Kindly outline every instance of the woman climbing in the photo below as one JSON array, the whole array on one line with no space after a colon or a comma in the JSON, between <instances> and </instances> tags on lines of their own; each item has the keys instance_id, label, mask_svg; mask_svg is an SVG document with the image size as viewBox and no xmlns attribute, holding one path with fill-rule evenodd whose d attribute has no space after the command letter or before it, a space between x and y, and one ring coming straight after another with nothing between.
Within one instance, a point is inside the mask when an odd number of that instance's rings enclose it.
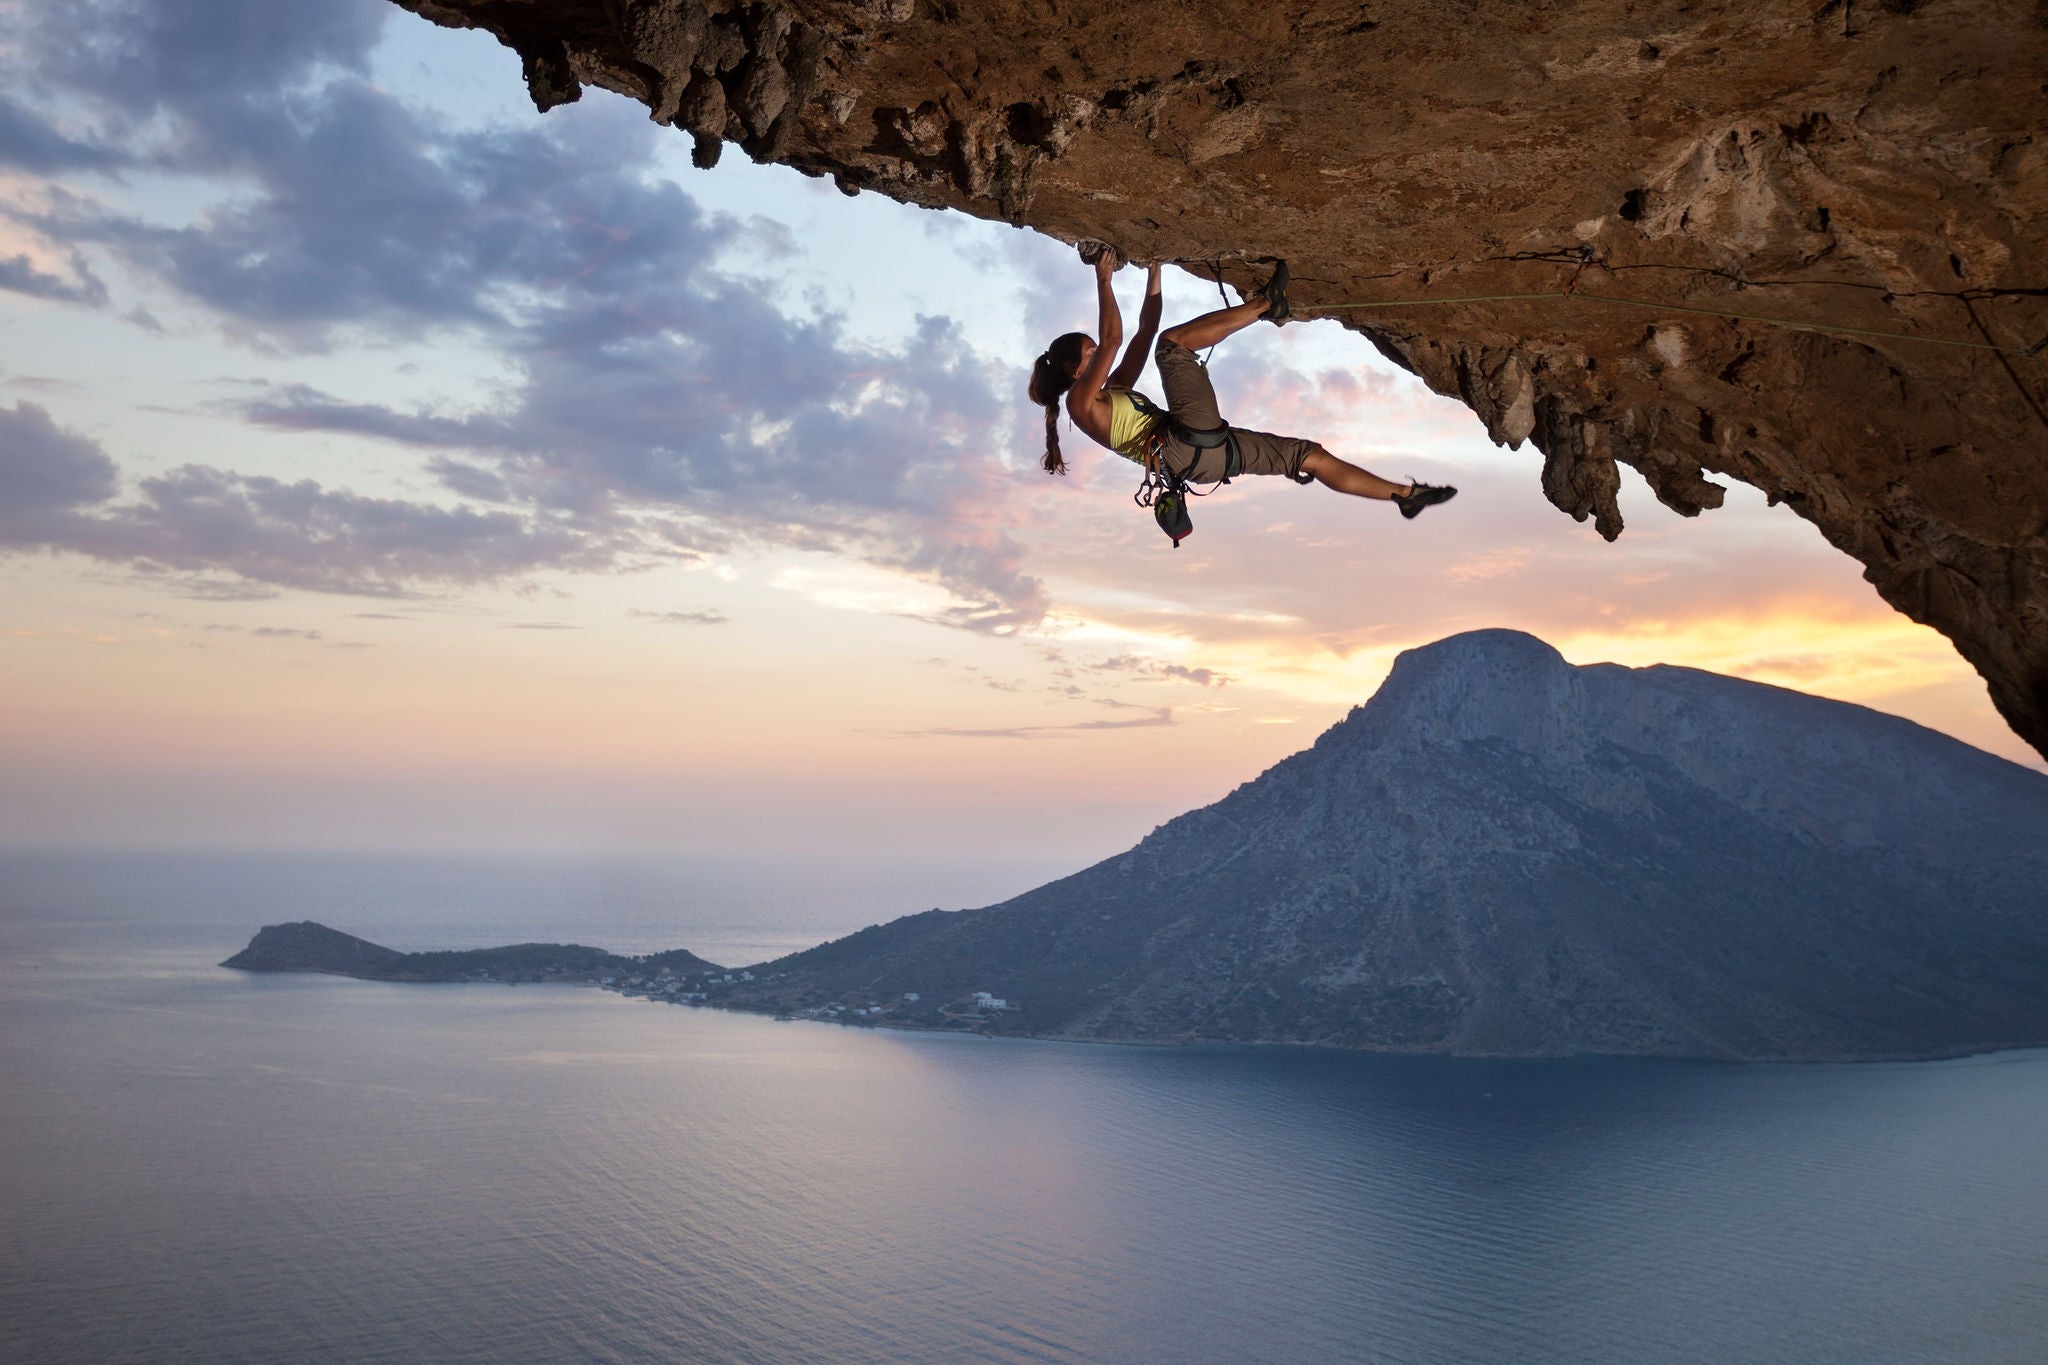
<instances>
[{"instance_id":1,"label":"woman climbing","mask_svg":"<svg viewBox=\"0 0 2048 1365\"><path fill-rule=\"evenodd\" d=\"M1110 368L1123 339L1121 316L1109 281L1118 264L1113 251L1099 243L1083 243L1083 257L1095 270L1099 308L1099 340L1078 332L1062 335L1035 361L1028 396L1046 409L1046 448L1042 466L1053 475L1067 472L1057 433L1058 400L1064 394L1072 421L1099 444L1140 464L1162 481L1213 484L1239 473L1287 476L1302 484L1314 481L1346 494L1394 502L1405 519L1455 496L1455 487L1392 482L1334 456L1316 442L1225 426L1205 365L1194 354L1263 318L1279 322L1288 317L1286 263L1280 261L1264 290L1237 305L1208 313L1159 333L1156 354L1159 376L1167 402L1163 411L1133 391L1161 317L1160 267L1151 265L1136 333L1120 361Z\"/></svg>"}]
</instances>

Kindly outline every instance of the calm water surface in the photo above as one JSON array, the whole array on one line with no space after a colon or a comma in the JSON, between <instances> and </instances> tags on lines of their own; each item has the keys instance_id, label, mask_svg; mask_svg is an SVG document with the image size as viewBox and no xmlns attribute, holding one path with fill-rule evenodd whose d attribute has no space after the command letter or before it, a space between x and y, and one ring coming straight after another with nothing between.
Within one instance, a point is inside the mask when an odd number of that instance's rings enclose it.
<instances>
[{"instance_id":1,"label":"calm water surface","mask_svg":"<svg viewBox=\"0 0 2048 1365\"><path fill-rule=\"evenodd\" d=\"M263 921L310 916L404 947L562 936L627 949L686 945L735 963L910 909L998 897L1004 872L937 870L956 901L873 873L864 890L726 870L346 866L337 861L0 860L0 1360L526 1360L849 1361L2041 1361L2048 1351L2048 1053L1915 1065L1752 1067L1625 1062L1485 1063L1262 1050L1109 1048L860 1031L653 1005L577 987L407 986L231 973L213 966Z\"/></svg>"}]
</instances>

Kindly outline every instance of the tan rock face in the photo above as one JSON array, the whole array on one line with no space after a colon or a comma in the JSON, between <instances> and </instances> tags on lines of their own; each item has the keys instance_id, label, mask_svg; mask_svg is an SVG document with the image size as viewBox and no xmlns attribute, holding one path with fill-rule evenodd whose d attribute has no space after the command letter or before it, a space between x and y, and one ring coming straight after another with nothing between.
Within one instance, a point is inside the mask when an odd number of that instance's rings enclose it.
<instances>
[{"instance_id":1,"label":"tan rock face","mask_svg":"<svg viewBox=\"0 0 2048 1365\"><path fill-rule=\"evenodd\" d=\"M397 0L438 23L486 28L521 53L534 101L544 110L592 84L627 94L694 137L700 165L730 140L752 155L902 200L1112 243L1133 259L1194 263L1251 286L1274 256L1291 260L1296 312L1340 318L1438 391L1466 401L1497 442L1539 450L1546 496L1611 539L1621 532L1616 462L1641 470L1662 502L1688 516L1721 503L1721 475L1753 484L1815 524L1899 610L1954 639L2017 732L2048 754L2048 112L2048 4L2038 0L1603 0L1569 5L1510 0L1066 4L941 0Z\"/></svg>"}]
</instances>

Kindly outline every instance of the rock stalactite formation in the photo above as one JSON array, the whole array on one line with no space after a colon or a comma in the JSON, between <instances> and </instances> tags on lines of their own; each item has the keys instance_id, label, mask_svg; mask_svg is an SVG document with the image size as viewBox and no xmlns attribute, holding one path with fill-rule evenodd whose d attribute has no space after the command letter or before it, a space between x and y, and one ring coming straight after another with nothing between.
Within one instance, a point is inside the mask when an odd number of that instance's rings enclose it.
<instances>
[{"instance_id":1,"label":"rock stalactite formation","mask_svg":"<svg viewBox=\"0 0 2048 1365\"><path fill-rule=\"evenodd\" d=\"M1293 263L1296 312L1342 319L1431 386L1470 405L1496 442L1536 447L1547 497L1612 540L1621 530L1617 463L1638 469L1664 504L1687 516L1718 506L1731 477L1786 503L1857 560L1888 603L1954 639L2017 732L2048 754L2048 153L2048 5L2036 0L1599 0L1589 3L1130 0L1118 5L939 0L397 0L436 23L487 28L520 53L535 105L549 109L593 85L627 94L694 138L698 164L715 162L724 143L859 190L1114 245L1133 259L1179 261L1244 288L1277 256Z\"/></svg>"}]
</instances>

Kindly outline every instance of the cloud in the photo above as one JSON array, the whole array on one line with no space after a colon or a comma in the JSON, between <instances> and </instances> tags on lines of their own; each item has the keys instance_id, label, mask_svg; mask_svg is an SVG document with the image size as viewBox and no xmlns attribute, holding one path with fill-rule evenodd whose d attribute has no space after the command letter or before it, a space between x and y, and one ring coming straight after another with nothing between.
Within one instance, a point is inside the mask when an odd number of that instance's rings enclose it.
<instances>
[{"instance_id":1,"label":"cloud","mask_svg":"<svg viewBox=\"0 0 2048 1365\"><path fill-rule=\"evenodd\" d=\"M1088 732L1169 726L1175 724L1173 709L1163 707L1150 710L1144 717L1119 720L1095 720L1056 725L1032 725L985 728L940 727L892 732L901 738L955 738L1027 740L1066 737Z\"/></svg>"},{"instance_id":2,"label":"cloud","mask_svg":"<svg viewBox=\"0 0 2048 1365\"><path fill-rule=\"evenodd\" d=\"M1498 578L1516 576L1525 572L1531 561L1530 551L1521 545L1485 550L1446 568L1443 573L1449 581L1459 584L1476 583Z\"/></svg>"},{"instance_id":3,"label":"cloud","mask_svg":"<svg viewBox=\"0 0 2048 1365\"><path fill-rule=\"evenodd\" d=\"M634 609L629 612L629 616L671 625L716 625L729 623L730 618L714 610L676 610L659 612Z\"/></svg>"},{"instance_id":4,"label":"cloud","mask_svg":"<svg viewBox=\"0 0 2048 1365\"><path fill-rule=\"evenodd\" d=\"M43 174L68 170L105 170L124 164L126 159L117 149L92 140L78 140L59 131L55 126L8 97L0 95L0 166Z\"/></svg>"},{"instance_id":5,"label":"cloud","mask_svg":"<svg viewBox=\"0 0 2048 1365\"><path fill-rule=\"evenodd\" d=\"M162 132L168 146L152 150L152 159L186 167L220 169L234 165L278 134L250 115L274 110L319 70L363 72L393 10L376 0L185 0L167 5L145 0L75 0L67 5L33 7L19 29L25 76L90 99L102 125L92 143L104 145L158 113L176 114L179 121Z\"/></svg>"},{"instance_id":6,"label":"cloud","mask_svg":"<svg viewBox=\"0 0 2048 1365\"><path fill-rule=\"evenodd\" d=\"M81 0L61 6L34 6L12 12L5 74L12 94L0 98L0 164L41 178L102 172L120 179L134 173L241 174L299 161L301 187L314 184L323 169L355 173L361 165L327 167L291 153L309 141L293 124L306 115L308 80L315 73L362 72L392 10L376 0L186 0L168 5L139 0ZM142 225L100 212L61 182L42 185L49 203L33 211L19 197L6 213L60 248L144 236ZM101 308L110 300L89 270L68 282L18 257L0 268L0 288ZM268 244L243 237L240 244L261 254Z\"/></svg>"},{"instance_id":7,"label":"cloud","mask_svg":"<svg viewBox=\"0 0 2048 1365\"><path fill-rule=\"evenodd\" d=\"M0 260L0 289L49 301L100 306L108 301L107 287L93 272L80 254L71 251L66 258L71 271L70 278L40 269L26 252Z\"/></svg>"},{"instance_id":8,"label":"cloud","mask_svg":"<svg viewBox=\"0 0 2048 1365\"><path fill-rule=\"evenodd\" d=\"M639 548L638 542L555 525L544 517L368 497L302 480L293 483L190 464L140 482L138 499L117 504L117 467L94 440L58 428L44 409L25 401L0 412L0 545L9 549L69 551L170 576L195 595L237 598L276 587L378 596L403 596L417 583L470 584L499 580L547 568L608 569Z\"/></svg>"},{"instance_id":9,"label":"cloud","mask_svg":"<svg viewBox=\"0 0 2048 1365\"><path fill-rule=\"evenodd\" d=\"M281 595L276 588L239 578L222 578L206 572L190 573L166 573L144 564L152 570L152 582L162 589L190 599L214 602L240 602L270 600Z\"/></svg>"},{"instance_id":10,"label":"cloud","mask_svg":"<svg viewBox=\"0 0 2048 1365\"><path fill-rule=\"evenodd\" d=\"M498 325L512 307L502 291L537 286L583 266L604 247L602 230L566 212L536 212L529 191L592 192L615 174L600 149L530 129L443 135L391 96L356 78L338 77L316 88L239 111L251 122L271 125L260 140L236 123L222 132L241 143L225 166L257 191L217 205L191 224L163 225L79 199L25 220L55 239L92 243L272 343L303 350L323 349L351 326L404 336L451 324ZM669 235L691 232L698 214L681 212Z\"/></svg>"},{"instance_id":11,"label":"cloud","mask_svg":"<svg viewBox=\"0 0 2048 1365\"><path fill-rule=\"evenodd\" d=\"M51 376L29 375L14 375L6 378L4 382L11 387L42 392L53 392L63 394L87 394L91 392L89 386L72 379Z\"/></svg>"},{"instance_id":12,"label":"cloud","mask_svg":"<svg viewBox=\"0 0 2048 1365\"><path fill-rule=\"evenodd\" d=\"M1091 670L1123 673L1145 679L1186 681L1202 687L1227 686L1232 679L1210 668L1194 668L1126 653L1122 653L1087 665Z\"/></svg>"},{"instance_id":13,"label":"cloud","mask_svg":"<svg viewBox=\"0 0 2048 1365\"><path fill-rule=\"evenodd\" d=\"M1012 477L1000 452L1019 428L1010 369L972 351L951 319L931 316L895 346L855 341L832 313L789 314L727 268L729 257L771 258L791 245L745 220L707 213L656 169L661 131L623 100L591 99L541 120L464 131L406 104L368 80L369 57L390 9L371 0L197 0L184 6L96 3L69 22L32 24L22 75L97 112L92 134L59 132L16 104L9 143L48 172L119 158L146 170L211 176L229 188L189 221L162 222L59 186L43 207L13 214L48 244L85 245L211 312L228 332L268 348L299 352L456 332L501 352L508 378L502 399L479 413L409 409L296 385L264 387L236 408L247 421L273 430L351 434L417 449L449 492L495 510L408 518L426 539L419 564L446 564L450 539L468 537L480 572L608 563L633 539L685 552L757 546L821 549L938 584L956 600L931 619L975 630L1010 631L1041 619L1047 598L1010 530ZM244 544L279 490L252 482L237 489L167 487L151 497L239 502ZM72 284L26 264L13 283L0 262L0 284L89 304L87 275ZM389 541L378 570L323 582L398 583L410 569ZM401 522L389 509L328 507L342 520ZM581 556L550 537L584 537Z\"/></svg>"},{"instance_id":14,"label":"cloud","mask_svg":"<svg viewBox=\"0 0 2048 1365\"><path fill-rule=\"evenodd\" d=\"M0 545L33 546L68 534L81 525L81 510L112 497L119 481L115 464L96 443L75 433L60 430L43 407L21 400L12 410L0 409Z\"/></svg>"},{"instance_id":15,"label":"cloud","mask_svg":"<svg viewBox=\"0 0 2048 1365\"><path fill-rule=\"evenodd\" d=\"M373 647L356 641L328 641L323 630L316 628L287 627L266 625L250 627L232 623L213 622L196 625L181 622L186 630L195 629L204 634L245 634L254 639L299 640L324 643L335 648L363 649ZM179 631L155 627L147 633L167 638L178 638ZM136 613L139 619L164 619L154 613Z\"/></svg>"},{"instance_id":16,"label":"cloud","mask_svg":"<svg viewBox=\"0 0 2048 1365\"><path fill-rule=\"evenodd\" d=\"M230 406L254 425L285 432L328 432L362 436L425 448L454 448L503 444L511 434L503 422L483 417L453 418L399 414L379 405L346 402L304 383L274 386L257 384L258 395ZM506 491L503 482L487 471L439 457L430 466L449 483L489 478L489 492L501 499Z\"/></svg>"}]
</instances>

